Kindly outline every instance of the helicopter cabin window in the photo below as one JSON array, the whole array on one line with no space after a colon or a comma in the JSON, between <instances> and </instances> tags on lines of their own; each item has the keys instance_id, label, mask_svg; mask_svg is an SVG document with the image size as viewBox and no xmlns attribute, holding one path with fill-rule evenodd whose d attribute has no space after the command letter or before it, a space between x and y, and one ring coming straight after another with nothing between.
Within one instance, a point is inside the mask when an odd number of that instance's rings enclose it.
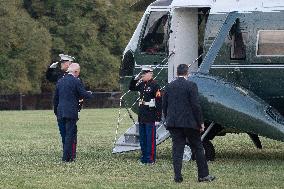
<instances>
[{"instance_id":1,"label":"helicopter cabin window","mask_svg":"<svg viewBox=\"0 0 284 189\"><path fill-rule=\"evenodd\" d=\"M236 60L244 60L246 57L246 50L245 41L247 38L247 32L245 32L241 31L240 26L240 21L241 20L237 19L235 24L232 27L230 32L231 44L231 59Z\"/></svg>"},{"instance_id":2,"label":"helicopter cabin window","mask_svg":"<svg viewBox=\"0 0 284 189\"><path fill-rule=\"evenodd\" d=\"M258 32L258 38L257 55L262 56L284 56L284 30L262 30Z\"/></svg>"},{"instance_id":3,"label":"helicopter cabin window","mask_svg":"<svg viewBox=\"0 0 284 189\"><path fill-rule=\"evenodd\" d=\"M147 22L145 31L141 40L141 51L144 52L151 54L161 53L165 53L167 52L169 35L168 28L169 24L168 23L168 13L166 12L151 12Z\"/></svg>"}]
</instances>

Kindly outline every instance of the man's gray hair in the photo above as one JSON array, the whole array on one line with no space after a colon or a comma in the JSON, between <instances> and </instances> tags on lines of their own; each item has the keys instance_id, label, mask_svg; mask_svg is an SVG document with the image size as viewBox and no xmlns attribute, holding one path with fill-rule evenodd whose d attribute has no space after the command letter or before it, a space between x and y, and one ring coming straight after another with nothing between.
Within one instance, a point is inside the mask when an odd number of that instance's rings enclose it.
<instances>
[{"instance_id":1,"label":"man's gray hair","mask_svg":"<svg viewBox=\"0 0 284 189\"><path fill-rule=\"evenodd\" d=\"M71 64L70 64L67 70L67 72L72 73L76 71L80 70L80 65L77 63L73 63Z\"/></svg>"}]
</instances>

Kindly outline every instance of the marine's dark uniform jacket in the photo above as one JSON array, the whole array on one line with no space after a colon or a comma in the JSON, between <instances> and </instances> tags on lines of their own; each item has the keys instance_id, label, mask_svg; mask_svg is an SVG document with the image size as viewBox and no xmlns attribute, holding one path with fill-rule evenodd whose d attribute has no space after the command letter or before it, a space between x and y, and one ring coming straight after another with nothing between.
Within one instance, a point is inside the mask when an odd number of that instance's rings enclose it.
<instances>
[{"instance_id":1,"label":"marine's dark uniform jacket","mask_svg":"<svg viewBox=\"0 0 284 189\"><path fill-rule=\"evenodd\" d=\"M46 79L51 82L55 83L65 75L68 73L66 72L65 72L62 70L58 68L48 68L46 74Z\"/></svg>"},{"instance_id":2,"label":"marine's dark uniform jacket","mask_svg":"<svg viewBox=\"0 0 284 189\"><path fill-rule=\"evenodd\" d=\"M202 122L203 124L203 119L200 105L198 95L198 89L195 83L188 80L183 77L178 77L177 79L168 84L165 88L163 99L163 112L165 117L167 129L172 128L191 128L199 130L201 127Z\"/></svg>"},{"instance_id":3,"label":"marine's dark uniform jacket","mask_svg":"<svg viewBox=\"0 0 284 189\"><path fill-rule=\"evenodd\" d=\"M133 78L132 79L130 83L129 90L135 91L139 91L140 95L139 105L138 122L150 123L155 121L159 122L161 119L162 106L160 86L158 85L156 81L152 80L150 80L146 82L142 82L137 85L136 85L138 81ZM149 105L145 105L145 101L147 104L151 99L155 99L155 107L149 107Z\"/></svg>"}]
</instances>

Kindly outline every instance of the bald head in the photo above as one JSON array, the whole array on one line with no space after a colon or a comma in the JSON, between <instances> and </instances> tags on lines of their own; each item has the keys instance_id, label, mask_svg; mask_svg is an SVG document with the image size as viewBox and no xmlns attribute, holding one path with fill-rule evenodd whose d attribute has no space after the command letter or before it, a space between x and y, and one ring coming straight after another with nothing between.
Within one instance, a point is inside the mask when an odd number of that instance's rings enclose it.
<instances>
[{"instance_id":1,"label":"bald head","mask_svg":"<svg viewBox=\"0 0 284 189\"><path fill-rule=\"evenodd\" d=\"M80 72L80 65L77 63L72 63L68 68L67 72L68 72L73 75L73 76L78 77Z\"/></svg>"}]
</instances>

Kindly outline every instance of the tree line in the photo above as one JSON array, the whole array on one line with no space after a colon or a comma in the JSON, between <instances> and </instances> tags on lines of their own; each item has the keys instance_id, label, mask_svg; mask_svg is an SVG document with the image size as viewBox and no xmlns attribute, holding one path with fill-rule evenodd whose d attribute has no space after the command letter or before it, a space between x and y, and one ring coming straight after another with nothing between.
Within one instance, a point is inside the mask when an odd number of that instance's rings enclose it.
<instances>
[{"instance_id":1,"label":"tree line","mask_svg":"<svg viewBox=\"0 0 284 189\"><path fill-rule=\"evenodd\" d=\"M45 80L45 72L47 68L51 63L59 60L58 54L62 53L71 55L76 58L76 62L80 63L82 71L81 77L85 85L92 90L103 91L112 91L119 90L118 80L118 76L122 52L133 32L142 13L132 12L128 7L136 0L0 0L0 93L4 94L25 93L34 94L52 90L54 86Z\"/></svg>"}]
</instances>

